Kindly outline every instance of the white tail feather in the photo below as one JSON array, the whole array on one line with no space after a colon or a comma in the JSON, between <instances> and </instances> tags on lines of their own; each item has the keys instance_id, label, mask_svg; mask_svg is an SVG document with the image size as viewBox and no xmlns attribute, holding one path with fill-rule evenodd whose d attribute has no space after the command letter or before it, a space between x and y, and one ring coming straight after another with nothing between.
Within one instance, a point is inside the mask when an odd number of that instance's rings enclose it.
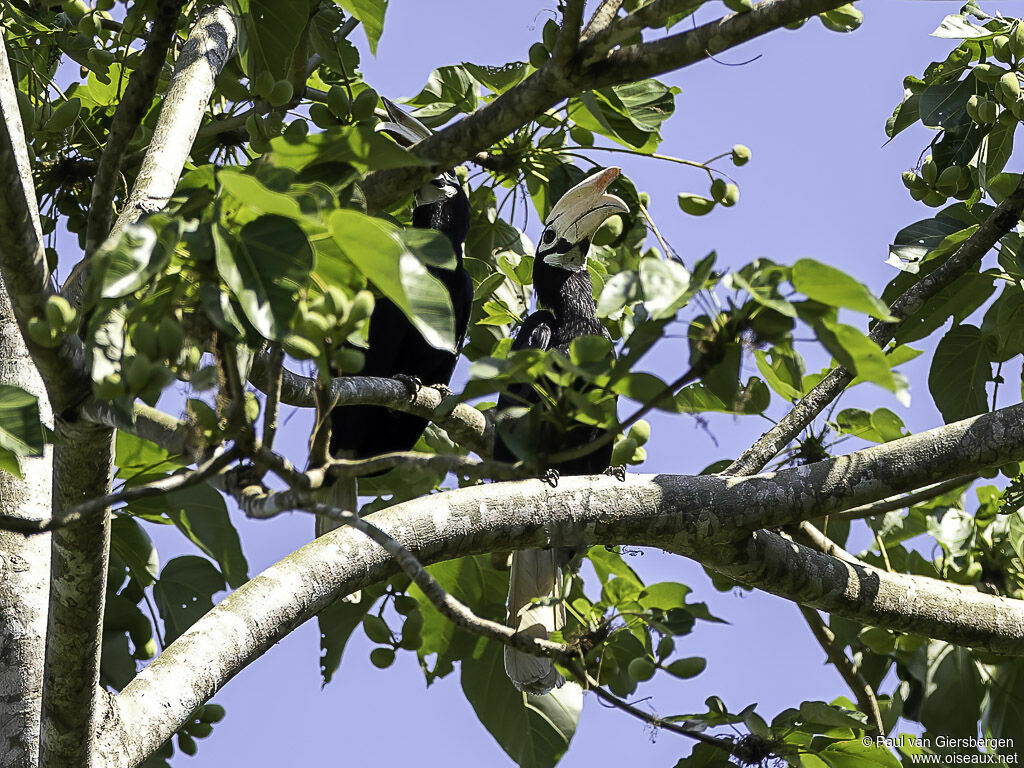
<instances>
[{"instance_id":1,"label":"white tail feather","mask_svg":"<svg viewBox=\"0 0 1024 768\"><path fill-rule=\"evenodd\" d=\"M323 503L344 510L357 512L358 508L356 479L352 478L341 478L333 485L323 491ZM319 537L341 526L341 523L323 515L317 514L315 524L315 536Z\"/></svg>"},{"instance_id":2,"label":"white tail feather","mask_svg":"<svg viewBox=\"0 0 1024 768\"><path fill-rule=\"evenodd\" d=\"M508 625L518 632L535 638L546 639L550 633L561 629L566 621L563 603L541 604L532 603L537 598L561 597L562 581L556 550L550 548L516 551L512 556L508 602ZM505 671L517 689L535 695L542 695L563 684L565 680L556 670L551 659L526 654L506 646L504 650Z\"/></svg>"}]
</instances>

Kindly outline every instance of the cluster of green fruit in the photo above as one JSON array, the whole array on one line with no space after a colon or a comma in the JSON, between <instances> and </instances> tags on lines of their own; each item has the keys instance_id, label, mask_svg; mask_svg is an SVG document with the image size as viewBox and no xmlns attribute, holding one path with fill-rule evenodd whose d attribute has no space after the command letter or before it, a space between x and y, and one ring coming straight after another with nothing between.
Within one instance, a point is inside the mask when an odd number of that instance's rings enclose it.
<instances>
[{"instance_id":1,"label":"cluster of green fruit","mask_svg":"<svg viewBox=\"0 0 1024 768\"><path fill-rule=\"evenodd\" d=\"M602 661L602 682L607 682L609 689L615 694L621 697L630 696L636 689L637 683L649 681L658 669L662 669L680 679L688 679L699 675L706 668L706 660L701 657L690 657L667 661L676 648L672 635L663 635L652 653L645 651L623 663L624 659L619 659L617 654L607 654Z\"/></svg>"},{"instance_id":2,"label":"cluster of green fruit","mask_svg":"<svg viewBox=\"0 0 1024 768\"><path fill-rule=\"evenodd\" d=\"M310 118L317 127L325 129L345 123L358 123L369 124L375 121L374 111L379 103L379 96L374 89L366 87L351 99L347 88L335 84L328 90L326 104L315 102L309 108Z\"/></svg>"},{"instance_id":3,"label":"cluster of green fruit","mask_svg":"<svg viewBox=\"0 0 1024 768\"><path fill-rule=\"evenodd\" d=\"M971 70L977 81L992 86L990 93L994 98L981 94L972 95L966 104L966 111L971 120L980 125L994 124L999 116L999 106L1005 107L1017 120L1024 119L1024 102L1018 73L1015 68L1008 69L992 63L979 63ZM1003 52L994 54L998 60L1012 64L1017 55L1014 51L1024 52L1024 32L1016 33L1023 28L1018 26L1011 36L999 36L993 39L993 50Z\"/></svg>"},{"instance_id":4,"label":"cluster of green fruit","mask_svg":"<svg viewBox=\"0 0 1024 768\"><path fill-rule=\"evenodd\" d=\"M79 33L91 38L96 38L104 35L102 21L111 19L109 12L115 5L115 0L95 0L95 6L91 7L83 0L66 0L62 5L62 10L71 19L77 22L77 28Z\"/></svg>"},{"instance_id":5,"label":"cluster of green fruit","mask_svg":"<svg viewBox=\"0 0 1024 768\"><path fill-rule=\"evenodd\" d=\"M121 360L120 373L107 374L102 380L94 382L94 392L99 399L113 400L129 395L138 397L151 406L155 405L164 389L177 376L172 368L182 364L183 350L187 364L196 364L201 354L198 348L190 345L189 350L184 350L184 334L182 324L174 317L166 314L157 325L147 320L136 321L129 329L128 337L130 350Z\"/></svg>"},{"instance_id":6,"label":"cluster of green fruit","mask_svg":"<svg viewBox=\"0 0 1024 768\"><path fill-rule=\"evenodd\" d=\"M929 154L922 165L920 175L910 171L902 173L903 182L914 200L923 202L930 207L939 207L945 204L949 197L965 200L970 197L974 189L974 179L970 168L966 166L950 166L940 171L933 157Z\"/></svg>"},{"instance_id":7,"label":"cluster of green fruit","mask_svg":"<svg viewBox=\"0 0 1024 768\"><path fill-rule=\"evenodd\" d=\"M650 437L651 429L650 424L645 420L638 420L629 430L626 436L620 438L615 442L612 453L611 466L639 465L646 460L646 451L642 446L647 443Z\"/></svg>"},{"instance_id":8,"label":"cluster of green fruit","mask_svg":"<svg viewBox=\"0 0 1024 768\"><path fill-rule=\"evenodd\" d=\"M78 314L66 299L58 295L51 295L45 303L43 316L30 318L27 326L27 330L30 340L43 347L54 348L60 345L64 335L77 329Z\"/></svg>"},{"instance_id":9,"label":"cluster of green fruit","mask_svg":"<svg viewBox=\"0 0 1024 768\"><path fill-rule=\"evenodd\" d=\"M690 215L699 216L709 213L716 205L720 204L724 207L731 207L739 201L739 190L736 184L728 182L718 176L711 181L709 192L709 197L688 193L679 193L678 198L678 203L681 210ZM738 165L745 163L746 159L741 162L736 162L734 149L734 162ZM747 150L747 158L749 158L749 150Z\"/></svg>"},{"instance_id":10,"label":"cluster of green fruit","mask_svg":"<svg viewBox=\"0 0 1024 768\"><path fill-rule=\"evenodd\" d=\"M225 711L222 706L215 704L207 704L200 707L189 722L182 726L177 735L177 743L180 750L186 755L194 756L197 751L196 738L205 738L211 735L213 723L221 721L225 715Z\"/></svg>"},{"instance_id":11,"label":"cluster of green fruit","mask_svg":"<svg viewBox=\"0 0 1024 768\"><path fill-rule=\"evenodd\" d=\"M299 317L295 326L297 333L287 335L282 342L283 350L294 358L300 360L316 360L321 371L333 370L338 375L359 373L364 363L364 353L346 342L371 315L375 301L372 293L361 289L351 300L337 287L331 286L319 297L311 302L302 301L299 306Z\"/></svg>"},{"instance_id":12,"label":"cluster of green fruit","mask_svg":"<svg viewBox=\"0 0 1024 768\"><path fill-rule=\"evenodd\" d=\"M370 656L371 663L378 668L387 668L394 662L397 649L416 651L422 644L423 616L416 599L406 594L395 594L394 599L394 609L404 618L399 638L396 642L395 636L385 620L380 615L366 614L362 621L363 630L369 639L380 646L371 651Z\"/></svg>"}]
</instances>

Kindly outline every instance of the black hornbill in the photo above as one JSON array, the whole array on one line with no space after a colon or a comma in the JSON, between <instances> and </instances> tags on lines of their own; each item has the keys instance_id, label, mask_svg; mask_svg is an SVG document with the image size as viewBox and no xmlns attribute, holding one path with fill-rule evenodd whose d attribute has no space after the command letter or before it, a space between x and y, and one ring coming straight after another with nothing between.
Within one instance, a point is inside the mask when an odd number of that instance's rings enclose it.
<instances>
[{"instance_id":1,"label":"black hornbill","mask_svg":"<svg viewBox=\"0 0 1024 768\"><path fill-rule=\"evenodd\" d=\"M611 338L597 317L587 259L591 238L607 217L629 211L627 204L606 190L621 172L618 168L607 168L576 185L564 194L547 217L534 262L533 281L539 308L528 316L518 332L511 349L556 349L568 357L572 340L589 334ZM517 551L512 557L508 603L508 620L510 627L534 637L546 638L548 633L562 628L565 620L563 604L555 601L531 605L536 598L561 597L561 572L575 552L565 547ZM549 659L529 655L505 647L505 671L518 689L539 696L562 684L563 680ZM596 428L580 426L561 433L541 428L539 435L531 435L531 443L542 445L548 454L593 442L602 432ZM547 468L562 474L597 474L609 468L612 447L611 443L586 455ZM498 409L538 402L538 396L529 385L517 385L499 399ZM495 443L494 458L514 462L517 458L499 436Z\"/></svg>"},{"instance_id":2,"label":"black hornbill","mask_svg":"<svg viewBox=\"0 0 1024 768\"><path fill-rule=\"evenodd\" d=\"M456 365L458 353L431 346L396 305L386 298L378 298L370 319L368 345L364 366L359 375L377 377L402 377L415 385L448 385ZM463 265L463 246L469 227L470 203L455 174L448 170L416 191L412 221L415 227L436 230L448 238L455 252L456 264L454 270L428 266L428 271L443 283L450 296L453 310L456 350L460 348L465 337L472 309L473 289L472 280ZM428 423L423 418L377 406L358 405L335 408L331 413L330 453L337 458L365 458L385 453L411 450ZM391 121L382 123L378 129L393 135L399 143L408 147L431 134L429 129L388 100L383 99ZM355 482L340 480L332 488L331 502L344 509L354 509L356 500ZM318 516L316 523L317 537L337 527L337 523Z\"/></svg>"}]
</instances>

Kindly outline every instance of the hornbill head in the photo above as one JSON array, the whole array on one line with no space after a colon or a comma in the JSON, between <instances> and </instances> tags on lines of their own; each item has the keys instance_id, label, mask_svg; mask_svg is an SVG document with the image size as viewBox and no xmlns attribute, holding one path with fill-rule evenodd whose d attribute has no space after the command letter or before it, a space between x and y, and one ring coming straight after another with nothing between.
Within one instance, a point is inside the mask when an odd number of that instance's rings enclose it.
<instances>
[{"instance_id":1,"label":"hornbill head","mask_svg":"<svg viewBox=\"0 0 1024 768\"><path fill-rule=\"evenodd\" d=\"M433 134L429 128L388 99L381 97L390 120L377 125L376 130L390 134L399 145L408 148ZM457 178L453 172L445 171L414 192L416 206L421 206L446 201L454 197L462 190Z\"/></svg>"},{"instance_id":2,"label":"hornbill head","mask_svg":"<svg viewBox=\"0 0 1024 768\"><path fill-rule=\"evenodd\" d=\"M535 256L548 265L573 272L585 269L590 240L602 223L612 215L630 212L627 204L620 198L607 192L608 188L621 173L618 167L609 167L589 177L566 192L552 209L545 221L545 227Z\"/></svg>"}]
</instances>

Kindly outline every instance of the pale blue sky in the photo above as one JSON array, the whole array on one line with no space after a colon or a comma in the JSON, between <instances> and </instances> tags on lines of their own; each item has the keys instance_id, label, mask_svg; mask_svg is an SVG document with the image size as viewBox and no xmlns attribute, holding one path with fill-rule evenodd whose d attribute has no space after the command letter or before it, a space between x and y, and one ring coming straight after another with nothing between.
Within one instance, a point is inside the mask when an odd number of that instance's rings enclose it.
<instances>
[{"instance_id":1,"label":"pale blue sky","mask_svg":"<svg viewBox=\"0 0 1024 768\"><path fill-rule=\"evenodd\" d=\"M665 125L664 153L701 161L743 142L754 150L750 164L738 169L723 165L741 184L740 204L697 219L682 214L674 202L677 191L706 192L706 181L694 170L629 156L593 154L600 163L617 164L652 196L652 209L660 228L688 264L716 249L722 265L738 266L758 256L788 263L807 256L842 267L879 292L894 272L885 263L887 245L900 227L931 214L908 197L899 174L914 164L927 139L922 131L910 131L883 149L885 119L902 95L902 78L949 52L951 42L928 37L945 13L957 12L959 2L892 1L864 4L865 24L849 36L827 32L815 18L800 30L779 32L662 79L681 88L674 117ZM310 621L230 682L217 699L229 712L192 759L177 756L176 766L240 766L397 764L502 766L511 764L465 703L456 673L427 689L411 653L383 673L369 666L369 644L357 631L333 684L319 689L317 627ZM847 693L791 603L760 593L719 594L694 562L647 552L629 561L648 582L674 578L690 585L729 625L703 625L676 645L685 655L705 655L709 669L691 681L661 680L641 689L660 714L702 710L705 697L719 694L735 711L755 701L766 718L805 699L827 699ZM359 31L353 33L364 53L362 68L371 84L390 99L416 94L433 67L467 60L495 65L524 57L557 3L489 0L392 0L377 58L369 57ZM623 713L606 710L588 695L578 735L562 764L568 768L618 763L671 767L691 746L685 739L666 733L656 735ZM696 472L715 459L735 456L769 425L761 419L715 418L706 432L691 418L658 416L643 472ZM253 574L310 540L313 521L297 514L265 522L238 521ZM913 405L906 410L881 390L861 387L842 404L893 408L915 432L942 423L926 392L928 356L904 369L912 383ZM684 342L666 342L652 357L654 369L669 378L686 363ZM154 532L164 561L188 549L181 537L167 529ZM298 452L308 430L306 415L299 415L283 428ZM725 10L714 2L697 15L701 22ZM725 65L758 58L745 66Z\"/></svg>"}]
</instances>

